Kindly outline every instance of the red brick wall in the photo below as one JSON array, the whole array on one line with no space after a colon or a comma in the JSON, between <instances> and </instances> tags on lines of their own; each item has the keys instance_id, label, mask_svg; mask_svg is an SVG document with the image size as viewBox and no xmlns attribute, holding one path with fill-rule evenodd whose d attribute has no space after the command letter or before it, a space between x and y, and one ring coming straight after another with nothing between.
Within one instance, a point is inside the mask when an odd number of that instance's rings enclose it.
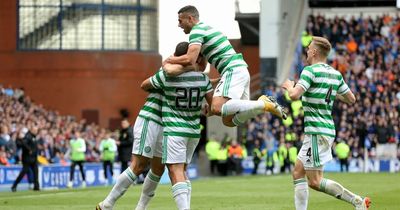
<instances>
[{"instance_id":1,"label":"red brick wall","mask_svg":"<svg viewBox=\"0 0 400 210\"><path fill-rule=\"evenodd\" d=\"M140 83L158 69L161 64L161 56L157 53L120 52L82 51L16 51L17 4L15 0L0 1L0 83L5 86L22 87L26 90L26 95L30 96L36 103L41 104L50 109L58 110L62 114L70 114L80 118L82 109L99 109L100 125L108 127L110 119L120 117L119 110L125 108L132 114L130 118L132 122L142 105L147 94L140 89Z\"/></svg>"}]
</instances>

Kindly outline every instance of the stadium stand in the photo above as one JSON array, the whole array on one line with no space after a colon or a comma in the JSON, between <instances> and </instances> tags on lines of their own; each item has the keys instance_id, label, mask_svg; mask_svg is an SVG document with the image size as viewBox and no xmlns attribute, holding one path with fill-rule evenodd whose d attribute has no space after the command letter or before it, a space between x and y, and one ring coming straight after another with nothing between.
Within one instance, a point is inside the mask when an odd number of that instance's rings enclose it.
<instances>
[{"instance_id":1,"label":"stadium stand","mask_svg":"<svg viewBox=\"0 0 400 210\"><path fill-rule=\"evenodd\" d=\"M307 20L306 29L302 38L304 43L312 36L324 36L332 42L333 48L329 56L329 63L340 71L351 88L356 95L357 101L355 106L349 106L341 102L335 102L333 114L337 132L337 140L345 140L351 149L351 157L356 158L363 158L365 148L369 157L375 157L382 159L399 158L400 126L399 122L400 102L400 58L399 53L400 17L396 16L384 15L374 17L364 16L347 18L335 16L331 18L320 15L310 15ZM277 151L280 142L294 142L288 145L301 146L303 124L301 106L298 102L288 101L283 92L277 87L270 87L265 90L266 94L276 96L280 102L287 105L290 109L290 116L288 120L281 122L269 114L261 115L248 123L245 138L246 149L252 152L255 141L260 141L262 149L266 151ZM305 64L305 43L301 55L303 62L296 66L297 78Z\"/></svg>"},{"instance_id":2,"label":"stadium stand","mask_svg":"<svg viewBox=\"0 0 400 210\"><path fill-rule=\"evenodd\" d=\"M56 111L46 109L43 105L37 104L24 94L24 90L20 88L15 89L9 88L3 88L0 84L0 165L18 164L20 160L20 156L19 151L16 146L16 140L23 137L31 125L35 123L39 125L40 131L38 135L39 149L39 155L38 159L41 164L55 163L59 163L65 166L69 160L64 156L69 147L69 141L72 137L72 131L77 130L82 132L82 136L86 141L87 146L86 157L86 161L91 162L98 162L100 155L98 148L100 141L105 134L110 132L94 124L88 124L83 120L78 121L72 116L62 116Z\"/></svg>"}]
</instances>

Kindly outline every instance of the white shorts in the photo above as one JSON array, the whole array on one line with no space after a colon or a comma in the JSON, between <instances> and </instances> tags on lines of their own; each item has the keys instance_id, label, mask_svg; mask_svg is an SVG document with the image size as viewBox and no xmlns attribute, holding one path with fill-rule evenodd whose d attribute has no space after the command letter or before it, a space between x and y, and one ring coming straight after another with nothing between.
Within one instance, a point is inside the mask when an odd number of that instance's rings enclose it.
<instances>
[{"instance_id":1,"label":"white shorts","mask_svg":"<svg viewBox=\"0 0 400 210\"><path fill-rule=\"evenodd\" d=\"M221 78L214 91L214 97L221 96L226 97L232 99L237 99L250 100L250 76L247 68L242 66L238 66L240 67L235 67L231 69L226 70L221 76Z\"/></svg>"},{"instance_id":2,"label":"white shorts","mask_svg":"<svg viewBox=\"0 0 400 210\"><path fill-rule=\"evenodd\" d=\"M162 163L166 164L183 163L189 164L190 163L196 147L197 146L199 142L199 138L192 138L176 136L164 136L163 139L163 150Z\"/></svg>"},{"instance_id":3,"label":"white shorts","mask_svg":"<svg viewBox=\"0 0 400 210\"><path fill-rule=\"evenodd\" d=\"M133 144L132 153L133 154L144 156L149 158L153 158L153 156L162 157L162 141L163 127L151 120L145 119L141 117L137 117L134 126L133 130L134 134L134 140Z\"/></svg>"},{"instance_id":4,"label":"white shorts","mask_svg":"<svg viewBox=\"0 0 400 210\"><path fill-rule=\"evenodd\" d=\"M333 137L318 135L305 134L303 144L298 154L298 158L303 164L305 170L323 170L323 165L332 159L332 153L331 149L334 139Z\"/></svg>"}]
</instances>

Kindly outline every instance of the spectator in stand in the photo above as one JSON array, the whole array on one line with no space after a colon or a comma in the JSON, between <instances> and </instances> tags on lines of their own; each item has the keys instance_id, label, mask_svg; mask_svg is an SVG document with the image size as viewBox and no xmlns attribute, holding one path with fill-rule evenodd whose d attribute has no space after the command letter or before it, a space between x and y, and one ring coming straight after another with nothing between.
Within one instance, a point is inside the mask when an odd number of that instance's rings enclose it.
<instances>
[{"instance_id":1,"label":"spectator in stand","mask_svg":"<svg viewBox=\"0 0 400 210\"><path fill-rule=\"evenodd\" d=\"M99 126L93 124L88 126L84 120L76 121L74 117L68 116L61 116L55 111L47 110L41 105L36 104L27 96L25 96L23 88L12 90L7 90L8 95L1 92L0 97L0 131L2 126L8 127L7 133L10 138L6 146L6 154L8 161L12 164L16 164L20 161L16 153L16 139L18 138L19 132L26 132L27 128L33 124L33 122L37 123L41 133L38 137L39 141L39 153L43 162L51 162L56 156L57 151L65 154L68 148L66 141L70 138L72 130L81 130L83 136L88 137L87 142L90 146L95 145L100 133L99 132ZM99 161L99 150L91 150L91 155L89 161ZM3 144L4 141L0 140Z\"/></svg>"},{"instance_id":2,"label":"spectator in stand","mask_svg":"<svg viewBox=\"0 0 400 210\"><path fill-rule=\"evenodd\" d=\"M69 162L65 159L64 153L57 151L55 152L55 156L51 161L52 163L59 164L63 166L67 166Z\"/></svg>"},{"instance_id":3,"label":"spectator in stand","mask_svg":"<svg viewBox=\"0 0 400 210\"><path fill-rule=\"evenodd\" d=\"M357 51L358 47L358 46L357 42L356 42L351 34L349 34L347 43L346 44L347 49L348 53L355 53Z\"/></svg>"},{"instance_id":4,"label":"spectator in stand","mask_svg":"<svg viewBox=\"0 0 400 210\"><path fill-rule=\"evenodd\" d=\"M133 139L134 141L132 125L131 127L127 119L125 119L121 121L121 129L119 135L119 140L115 142L118 146L118 157L121 162L121 174L128 166L128 162L130 161L132 153Z\"/></svg>"},{"instance_id":5,"label":"spectator in stand","mask_svg":"<svg viewBox=\"0 0 400 210\"><path fill-rule=\"evenodd\" d=\"M0 146L0 165L6 166L10 166L10 165L8 161L6 153L5 148L4 146Z\"/></svg>"},{"instance_id":6,"label":"spectator in stand","mask_svg":"<svg viewBox=\"0 0 400 210\"><path fill-rule=\"evenodd\" d=\"M8 143L10 140L9 130L7 125L0 125L0 147L4 146L5 147Z\"/></svg>"}]
</instances>

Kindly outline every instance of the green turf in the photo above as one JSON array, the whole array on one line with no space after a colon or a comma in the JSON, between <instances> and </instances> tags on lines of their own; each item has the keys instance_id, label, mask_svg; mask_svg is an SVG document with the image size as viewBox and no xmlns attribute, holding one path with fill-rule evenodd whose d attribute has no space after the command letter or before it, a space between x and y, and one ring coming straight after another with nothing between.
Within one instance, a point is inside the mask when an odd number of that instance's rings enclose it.
<instances>
[{"instance_id":1,"label":"green turf","mask_svg":"<svg viewBox=\"0 0 400 210\"><path fill-rule=\"evenodd\" d=\"M263 176L250 176L219 178L200 179L192 182L192 210L294 210L293 197L293 189L291 177L288 175L280 176ZM95 205L107 195L111 187L96 187L83 189L34 192L30 191L11 193L0 193L0 210L29 210L33 209L48 210L57 210L61 209L72 210L78 210L95 209ZM368 195L372 200L372 209L387 210L393 210L400 209L400 178L399 174L378 173L366 174L348 174L333 173L325 175L326 177L337 181L352 191L364 195ZM342 210L353 209L351 205L319 192L310 190L309 210ZM149 209L164 210L171 210L176 209L171 193L170 185L160 185L157 191L156 196L151 203ZM133 186L128 191L117 203L114 210L133 210L140 194L141 186Z\"/></svg>"}]
</instances>

